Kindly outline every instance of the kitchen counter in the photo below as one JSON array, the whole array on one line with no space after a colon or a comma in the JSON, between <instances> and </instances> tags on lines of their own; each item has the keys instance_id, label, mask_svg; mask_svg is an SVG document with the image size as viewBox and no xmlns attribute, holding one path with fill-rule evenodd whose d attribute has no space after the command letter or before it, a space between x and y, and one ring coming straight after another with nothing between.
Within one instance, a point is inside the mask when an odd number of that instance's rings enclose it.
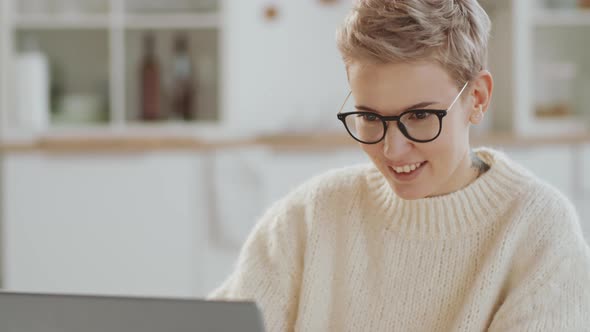
<instances>
[{"instance_id":1,"label":"kitchen counter","mask_svg":"<svg viewBox=\"0 0 590 332\"><path fill-rule=\"evenodd\" d=\"M6 141L0 144L0 149L6 153L24 153L33 151L74 153L79 152L136 152L170 150L187 150L202 151L246 147L265 146L273 149L284 150L330 150L355 147L355 142L347 134L339 133L315 134L301 134L281 134L263 135L246 138L224 139L205 139L192 136L152 135L139 136L111 135L100 136L95 135L91 136L78 135L72 136L54 137L48 136L26 141ZM472 146L479 146L530 147L552 145L578 145L590 143L590 133L579 135L574 135L555 137L518 137L512 134L493 133L488 135L472 137Z\"/></svg>"}]
</instances>

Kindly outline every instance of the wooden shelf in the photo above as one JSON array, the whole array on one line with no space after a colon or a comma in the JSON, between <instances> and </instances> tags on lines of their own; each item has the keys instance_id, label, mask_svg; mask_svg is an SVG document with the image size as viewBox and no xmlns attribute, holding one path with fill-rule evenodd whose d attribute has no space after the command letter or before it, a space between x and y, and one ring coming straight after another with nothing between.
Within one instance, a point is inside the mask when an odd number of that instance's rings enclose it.
<instances>
[{"instance_id":1,"label":"wooden shelf","mask_svg":"<svg viewBox=\"0 0 590 332\"><path fill-rule=\"evenodd\" d=\"M164 150L178 150L201 151L232 148L243 148L261 146L283 151L305 151L332 150L350 148L358 148L358 144L346 134L339 133L315 134L302 134L282 134L264 135L246 138L214 139L206 139L194 136L168 135L157 136L151 135L118 135L100 136L96 135L80 136L46 136L27 141L5 141L1 146L1 152L8 153L30 152L35 151L61 153L88 153L111 152L121 153L159 151ZM472 146L521 147L533 147L551 145L569 145L590 144L590 134L555 137L533 137L523 138L508 134L497 134L472 138Z\"/></svg>"},{"instance_id":2,"label":"wooden shelf","mask_svg":"<svg viewBox=\"0 0 590 332\"><path fill-rule=\"evenodd\" d=\"M221 26L219 14L209 13L211 14L129 14L125 16L125 27L129 29L216 29Z\"/></svg>"},{"instance_id":3,"label":"wooden shelf","mask_svg":"<svg viewBox=\"0 0 590 332\"><path fill-rule=\"evenodd\" d=\"M471 138L471 142L472 146L492 146L515 147L535 147L551 145L571 145L590 144L590 133L575 134L559 136L538 136L522 137L509 133L493 133L482 136L475 136Z\"/></svg>"},{"instance_id":4,"label":"wooden shelf","mask_svg":"<svg viewBox=\"0 0 590 332\"><path fill-rule=\"evenodd\" d=\"M65 15L50 15L28 14L17 17L15 21L16 28L23 29L108 29L110 25L110 17L106 14Z\"/></svg>"},{"instance_id":5,"label":"wooden shelf","mask_svg":"<svg viewBox=\"0 0 590 332\"><path fill-rule=\"evenodd\" d=\"M328 149L352 147L359 145L349 135L340 133L318 135L314 134L304 135L306 134L296 135L283 134L257 137L254 141L257 144L283 149ZM552 145L567 145L590 144L590 133L575 135L552 137L518 137L512 134L495 133L482 136L476 136L471 138L471 142L472 146L530 147Z\"/></svg>"},{"instance_id":6,"label":"wooden shelf","mask_svg":"<svg viewBox=\"0 0 590 332\"><path fill-rule=\"evenodd\" d=\"M124 16L124 26L129 29L216 29L221 26L220 15L215 13L205 13L203 14L128 14ZM111 18L108 14L59 15L31 14L27 14L16 17L15 26L20 29L107 29L112 25Z\"/></svg>"},{"instance_id":7,"label":"wooden shelf","mask_svg":"<svg viewBox=\"0 0 590 332\"><path fill-rule=\"evenodd\" d=\"M590 10L586 9L558 10L558 9L553 10L547 9L539 10L535 15L534 19L536 26L586 26L590 27Z\"/></svg>"}]
</instances>

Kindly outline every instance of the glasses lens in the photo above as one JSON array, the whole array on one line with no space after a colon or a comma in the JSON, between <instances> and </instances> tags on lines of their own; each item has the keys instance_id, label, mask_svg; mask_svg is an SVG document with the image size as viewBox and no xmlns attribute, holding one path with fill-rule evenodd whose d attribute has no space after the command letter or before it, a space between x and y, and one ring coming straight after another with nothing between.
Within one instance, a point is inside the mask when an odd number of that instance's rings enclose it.
<instances>
[{"instance_id":1,"label":"glasses lens","mask_svg":"<svg viewBox=\"0 0 590 332\"><path fill-rule=\"evenodd\" d=\"M349 131L356 139L366 143L374 143L379 141L383 137L384 129L383 121L376 115L369 113L361 113L357 114L351 114L346 117L346 125Z\"/></svg>"},{"instance_id":2,"label":"glasses lens","mask_svg":"<svg viewBox=\"0 0 590 332\"><path fill-rule=\"evenodd\" d=\"M405 127L409 136L414 140L423 141L433 140L439 134L441 127L440 118L436 114L425 111L415 111L404 114L400 120Z\"/></svg>"},{"instance_id":3,"label":"glasses lens","mask_svg":"<svg viewBox=\"0 0 590 332\"><path fill-rule=\"evenodd\" d=\"M383 121L378 117L370 113L361 113L357 114L351 114L345 117L345 123L349 132L355 139L365 143L376 143L383 137L384 129ZM358 112L360 111L356 107L356 102L353 95L351 93L342 109L341 113Z\"/></svg>"}]
</instances>

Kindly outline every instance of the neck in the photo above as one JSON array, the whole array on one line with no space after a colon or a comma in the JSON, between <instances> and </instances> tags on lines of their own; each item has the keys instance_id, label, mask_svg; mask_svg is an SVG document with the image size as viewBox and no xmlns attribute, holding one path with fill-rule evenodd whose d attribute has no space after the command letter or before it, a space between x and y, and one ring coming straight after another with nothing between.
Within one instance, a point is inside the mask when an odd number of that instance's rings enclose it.
<instances>
[{"instance_id":1,"label":"neck","mask_svg":"<svg viewBox=\"0 0 590 332\"><path fill-rule=\"evenodd\" d=\"M442 196L462 189L466 187L491 168L482 160L469 148L464 155L459 165L444 187L444 189L434 195L429 196L431 197Z\"/></svg>"}]
</instances>

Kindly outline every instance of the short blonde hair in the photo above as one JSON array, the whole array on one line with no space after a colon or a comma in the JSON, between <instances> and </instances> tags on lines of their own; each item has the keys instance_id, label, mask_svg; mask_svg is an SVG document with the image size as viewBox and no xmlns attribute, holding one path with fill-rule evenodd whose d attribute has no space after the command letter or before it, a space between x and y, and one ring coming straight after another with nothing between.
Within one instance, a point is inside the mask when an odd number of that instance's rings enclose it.
<instances>
[{"instance_id":1,"label":"short blonde hair","mask_svg":"<svg viewBox=\"0 0 590 332\"><path fill-rule=\"evenodd\" d=\"M353 61L368 61L372 63L406 63L425 61L434 61L440 64L456 82L459 86L472 79L483 69L487 67L488 42L491 26L490 19L485 11L476 0L355 0L356 4L339 30L337 36L338 47L347 66Z\"/></svg>"}]
</instances>

